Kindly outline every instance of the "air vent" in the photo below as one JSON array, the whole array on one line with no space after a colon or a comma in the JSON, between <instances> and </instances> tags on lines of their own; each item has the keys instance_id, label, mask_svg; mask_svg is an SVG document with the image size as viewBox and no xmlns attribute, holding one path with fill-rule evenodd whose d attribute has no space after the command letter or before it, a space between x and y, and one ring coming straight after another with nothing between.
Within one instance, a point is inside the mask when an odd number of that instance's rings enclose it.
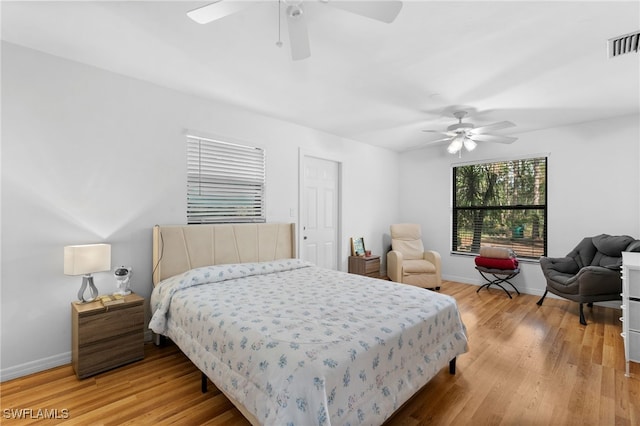
<instances>
[{"instance_id":1,"label":"air vent","mask_svg":"<svg viewBox=\"0 0 640 426\"><path fill-rule=\"evenodd\" d=\"M619 56L630 53L637 52L639 51L640 31L632 33L609 39L608 48L609 56L610 58Z\"/></svg>"}]
</instances>

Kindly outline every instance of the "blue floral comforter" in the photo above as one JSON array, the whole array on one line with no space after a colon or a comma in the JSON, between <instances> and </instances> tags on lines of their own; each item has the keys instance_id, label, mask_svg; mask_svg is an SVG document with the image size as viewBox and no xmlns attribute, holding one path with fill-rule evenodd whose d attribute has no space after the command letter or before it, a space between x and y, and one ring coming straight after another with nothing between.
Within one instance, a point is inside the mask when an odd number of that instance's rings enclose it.
<instances>
[{"instance_id":1,"label":"blue floral comforter","mask_svg":"<svg viewBox=\"0 0 640 426\"><path fill-rule=\"evenodd\" d=\"M166 280L156 286L151 297L152 319L149 327L155 332L170 337L181 349L219 388L239 402L264 425L379 425L455 357L467 351L466 332L454 298L415 287L321 268L297 259L286 259L281 261L202 267Z\"/></svg>"}]
</instances>

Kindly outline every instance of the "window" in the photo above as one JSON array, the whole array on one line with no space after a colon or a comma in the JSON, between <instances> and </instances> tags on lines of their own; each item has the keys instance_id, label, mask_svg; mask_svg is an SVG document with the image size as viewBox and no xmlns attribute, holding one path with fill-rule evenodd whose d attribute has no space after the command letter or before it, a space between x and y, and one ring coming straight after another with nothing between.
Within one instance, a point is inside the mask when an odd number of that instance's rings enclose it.
<instances>
[{"instance_id":1,"label":"window","mask_svg":"<svg viewBox=\"0 0 640 426\"><path fill-rule=\"evenodd\" d=\"M263 149L196 137L187 136L187 224L245 222L265 222L265 153Z\"/></svg>"},{"instance_id":2,"label":"window","mask_svg":"<svg viewBox=\"0 0 640 426\"><path fill-rule=\"evenodd\" d=\"M519 257L536 259L546 254L546 238L547 210L546 206L547 158L541 157L488 163L453 166L452 251L464 253L478 253L482 244L513 249Z\"/></svg>"}]
</instances>

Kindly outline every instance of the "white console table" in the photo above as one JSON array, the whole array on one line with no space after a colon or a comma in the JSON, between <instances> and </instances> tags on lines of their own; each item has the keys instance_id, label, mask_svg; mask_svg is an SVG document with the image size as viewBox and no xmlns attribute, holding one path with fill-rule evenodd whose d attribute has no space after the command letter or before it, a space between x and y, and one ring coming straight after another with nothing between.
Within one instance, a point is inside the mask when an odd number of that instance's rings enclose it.
<instances>
[{"instance_id":1,"label":"white console table","mask_svg":"<svg viewBox=\"0 0 640 426\"><path fill-rule=\"evenodd\" d=\"M622 335L624 342L626 365L626 376L630 377L629 368L629 362L636 362L640 363L640 252L623 252L622 279L623 283L622 304Z\"/></svg>"}]
</instances>

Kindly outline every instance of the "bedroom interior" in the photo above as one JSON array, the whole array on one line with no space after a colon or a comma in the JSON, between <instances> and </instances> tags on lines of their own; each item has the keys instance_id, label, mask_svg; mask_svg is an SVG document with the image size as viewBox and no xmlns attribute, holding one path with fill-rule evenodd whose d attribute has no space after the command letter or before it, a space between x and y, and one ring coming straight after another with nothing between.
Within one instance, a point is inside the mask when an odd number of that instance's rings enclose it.
<instances>
[{"instance_id":1,"label":"bedroom interior","mask_svg":"<svg viewBox=\"0 0 640 426\"><path fill-rule=\"evenodd\" d=\"M301 164L308 158L326 159L339 165L338 239L336 269L347 272L351 236L362 236L385 274L391 242L390 224L419 223L426 246L441 254L442 294L455 297L468 332L469 352L459 357L455 377L442 370L392 419L420 425L432 418L442 423L483 419L488 423L539 418L570 423L572 410L579 406L585 419L634 424L640 418L638 364L633 362L627 378L619 301L599 302L584 311L588 326L578 324L579 305L550 295L538 306L547 284L538 261L522 260L512 281L521 294L508 299L500 288L475 292L482 283L472 256L451 253L451 170L454 165L545 155L548 159L547 256L564 256L584 237L602 234L640 236L640 63L637 51L609 59L607 39L640 29L639 2L405 2L393 23L381 23L322 3L304 2L311 56L292 60L287 29L282 23L282 48L276 46L278 2L263 1L204 26L192 22L185 13L208 2L2 2L2 60L1 351L2 409L19 407L20 401L44 408L68 408L87 420L138 400L133 392L120 402L103 388L124 381L141 395L151 395L138 382L153 381L166 392L164 380L147 376L147 365L168 365L189 411L220 409L218 421L246 422L215 390L200 396L199 373L173 346L156 349L146 328L143 360L79 381L72 372L71 302L75 300L80 278L63 274L63 248L75 244L110 243L112 269L123 264L132 268L131 290L145 299L145 326L151 318L153 225L185 224L186 134L193 134L266 149L266 215L268 223L294 223L299 238L302 234ZM515 125L490 132L514 143L479 142L471 151L450 127L457 121L480 127L507 121ZM143 418L177 415L156 400L122 411ZM96 390L108 403L91 413L61 396L68 391L81 401ZM113 272L97 272L92 277L101 293L115 289ZM22 386L58 396L31 400ZM558 42L582 39L568 50ZM446 149L454 142L463 144L451 155ZM467 115L459 120L454 114L463 109ZM559 403L562 393L576 395Z\"/></svg>"}]
</instances>

